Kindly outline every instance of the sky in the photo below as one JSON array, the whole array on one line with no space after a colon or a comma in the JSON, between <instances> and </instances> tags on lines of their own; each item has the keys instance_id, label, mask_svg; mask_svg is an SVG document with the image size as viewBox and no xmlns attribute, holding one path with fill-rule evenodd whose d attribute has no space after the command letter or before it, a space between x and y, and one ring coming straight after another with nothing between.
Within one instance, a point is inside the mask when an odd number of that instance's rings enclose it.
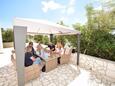
<instances>
[{"instance_id":1,"label":"sky","mask_svg":"<svg viewBox=\"0 0 115 86\"><path fill-rule=\"evenodd\" d=\"M100 7L100 3L99 5L98 1L94 0L0 0L0 27L7 28L12 28L13 24L13 19L17 17L26 18L39 19L46 20L57 23L58 22L62 20L66 25L71 26L73 24L78 23L85 24L85 23L87 20L86 15L85 6L90 3L93 3L93 5L95 8L99 8Z\"/></svg>"}]
</instances>

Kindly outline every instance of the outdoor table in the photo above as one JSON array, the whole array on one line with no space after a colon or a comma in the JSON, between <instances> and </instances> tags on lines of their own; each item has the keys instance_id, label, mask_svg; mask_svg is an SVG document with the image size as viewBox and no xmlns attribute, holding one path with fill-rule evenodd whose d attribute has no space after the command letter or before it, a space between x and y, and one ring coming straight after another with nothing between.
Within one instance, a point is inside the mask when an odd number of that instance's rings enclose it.
<instances>
[{"instance_id":1,"label":"outdoor table","mask_svg":"<svg viewBox=\"0 0 115 86\"><path fill-rule=\"evenodd\" d=\"M49 59L45 59L43 58L45 62L45 68L46 72L48 72L56 68L58 63L57 64L57 59L58 57L54 55L52 55L47 58Z\"/></svg>"}]
</instances>

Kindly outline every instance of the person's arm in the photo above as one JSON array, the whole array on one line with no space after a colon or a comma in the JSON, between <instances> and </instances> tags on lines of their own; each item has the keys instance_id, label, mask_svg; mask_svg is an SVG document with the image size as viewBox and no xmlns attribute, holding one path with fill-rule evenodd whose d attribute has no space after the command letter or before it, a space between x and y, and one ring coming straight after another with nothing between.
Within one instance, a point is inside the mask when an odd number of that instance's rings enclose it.
<instances>
[{"instance_id":1,"label":"person's arm","mask_svg":"<svg viewBox=\"0 0 115 86\"><path fill-rule=\"evenodd\" d=\"M61 55L64 54L64 48L61 48Z\"/></svg>"},{"instance_id":2,"label":"person's arm","mask_svg":"<svg viewBox=\"0 0 115 86\"><path fill-rule=\"evenodd\" d=\"M34 62L36 59L36 58L32 56L32 57L29 58Z\"/></svg>"},{"instance_id":3,"label":"person's arm","mask_svg":"<svg viewBox=\"0 0 115 86\"><path fill-rule=\"evenodd\" d=\"M43 48L44 52L50 53L51 49L50 51L49 47L45 47L47 48Z\"/></svg>"},{"instance_id":4,"label":"person's arm","mask_svg":"<svg viewBox=\"0 0 115 86\"><path fill-rule=\"evenodd\" d=\"M32 53L35 54L36 54L36 52L34 48L32 46Z\"/></svg>"},{"instance_id":5,"label":"person's arm","mask_svg":"<svg viewBox=\"0 0 115 86\"><path fill-rule=\"evenodd\" d=\"M34 54L35 58L40 58L41 60L45 60L39 55Z\"/></svg>"}]
</instances>

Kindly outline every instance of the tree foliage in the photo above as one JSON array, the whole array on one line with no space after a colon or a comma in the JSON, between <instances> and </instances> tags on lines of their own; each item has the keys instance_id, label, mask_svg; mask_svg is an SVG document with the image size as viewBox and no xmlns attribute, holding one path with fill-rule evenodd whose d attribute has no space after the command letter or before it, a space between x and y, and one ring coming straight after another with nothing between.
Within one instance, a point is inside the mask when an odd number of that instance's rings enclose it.
<instances>
[{"instance_id":1,"label":"tree foliage","mask_svg":"<svg viewBox=\"0 0 115 86\"><path fill-rule=\"evenodd\" d=\"M44 44L48 44L49 43L49 39L48 36L39 35L35 35L34 37L34 41L37 42L43 43Z\"/></svg>"},{"instance_id":2,"label":"tree foliage","mask_svg":"<svg viewBox=\"0 0 115 86\"><path fill-rule=\"evenodd\" d=\"M14 38L13 37L13 30L9 28L5 30L2 28L2 32L3 42L13 42Z\"/></svg>"},{"instance_id":3,"label":"tree foliage","mask_svg":"<svg viewBox=\"0 0 115 86\"><path fill-rule=\"evenodd\" d=\"M94 10L92 5L91 4L86 6L87 19L87 23L84 25L78 24L80 23L73 24L73 26L76 30L80 30L81 32L81 53L82 53L98 57L111 60L115 61L115 34L111 34L111 30L112 32L115 28L115 5L113 8L113 2L108 2L110 3L105 3L107 4L103 6L106 6L106 9L98 10ZM67 39L68 39L72 46L77 47L76 44L76 36L68 36Z\"/></svg>"},{"instance_id":4,"label":"tree foliage","mask_svg":"<svg viewBox=\"0 0 115 86\"><path fill-rule=\"evenodd\" d=\"M41 35L35 35L34 38L35 42L41 42L42 43L43 36Z\"/></svg>"}]
</instances>

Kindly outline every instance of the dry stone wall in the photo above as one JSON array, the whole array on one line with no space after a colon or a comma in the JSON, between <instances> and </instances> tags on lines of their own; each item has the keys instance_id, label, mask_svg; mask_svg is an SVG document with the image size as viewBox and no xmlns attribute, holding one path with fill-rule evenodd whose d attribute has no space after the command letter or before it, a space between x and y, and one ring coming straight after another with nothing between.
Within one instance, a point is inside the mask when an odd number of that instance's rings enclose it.
<instances>
[{"instance_id":1,"label":"dry stone wall","mask_svg":"<svg viewBox=\"0 0 115 86\"><path fill-rule=\"evenodd\" d=\"M113 82L115 82L115 62L113 61L111 61L99 58L87 55L81 54L80 55L79 61L81 61L79 63L80 67L84 67L83 68L91 70L91 72L95 74L97 77L97 78L101 78L103 80L107 80Z\"/></svg>"}]
</instances>

